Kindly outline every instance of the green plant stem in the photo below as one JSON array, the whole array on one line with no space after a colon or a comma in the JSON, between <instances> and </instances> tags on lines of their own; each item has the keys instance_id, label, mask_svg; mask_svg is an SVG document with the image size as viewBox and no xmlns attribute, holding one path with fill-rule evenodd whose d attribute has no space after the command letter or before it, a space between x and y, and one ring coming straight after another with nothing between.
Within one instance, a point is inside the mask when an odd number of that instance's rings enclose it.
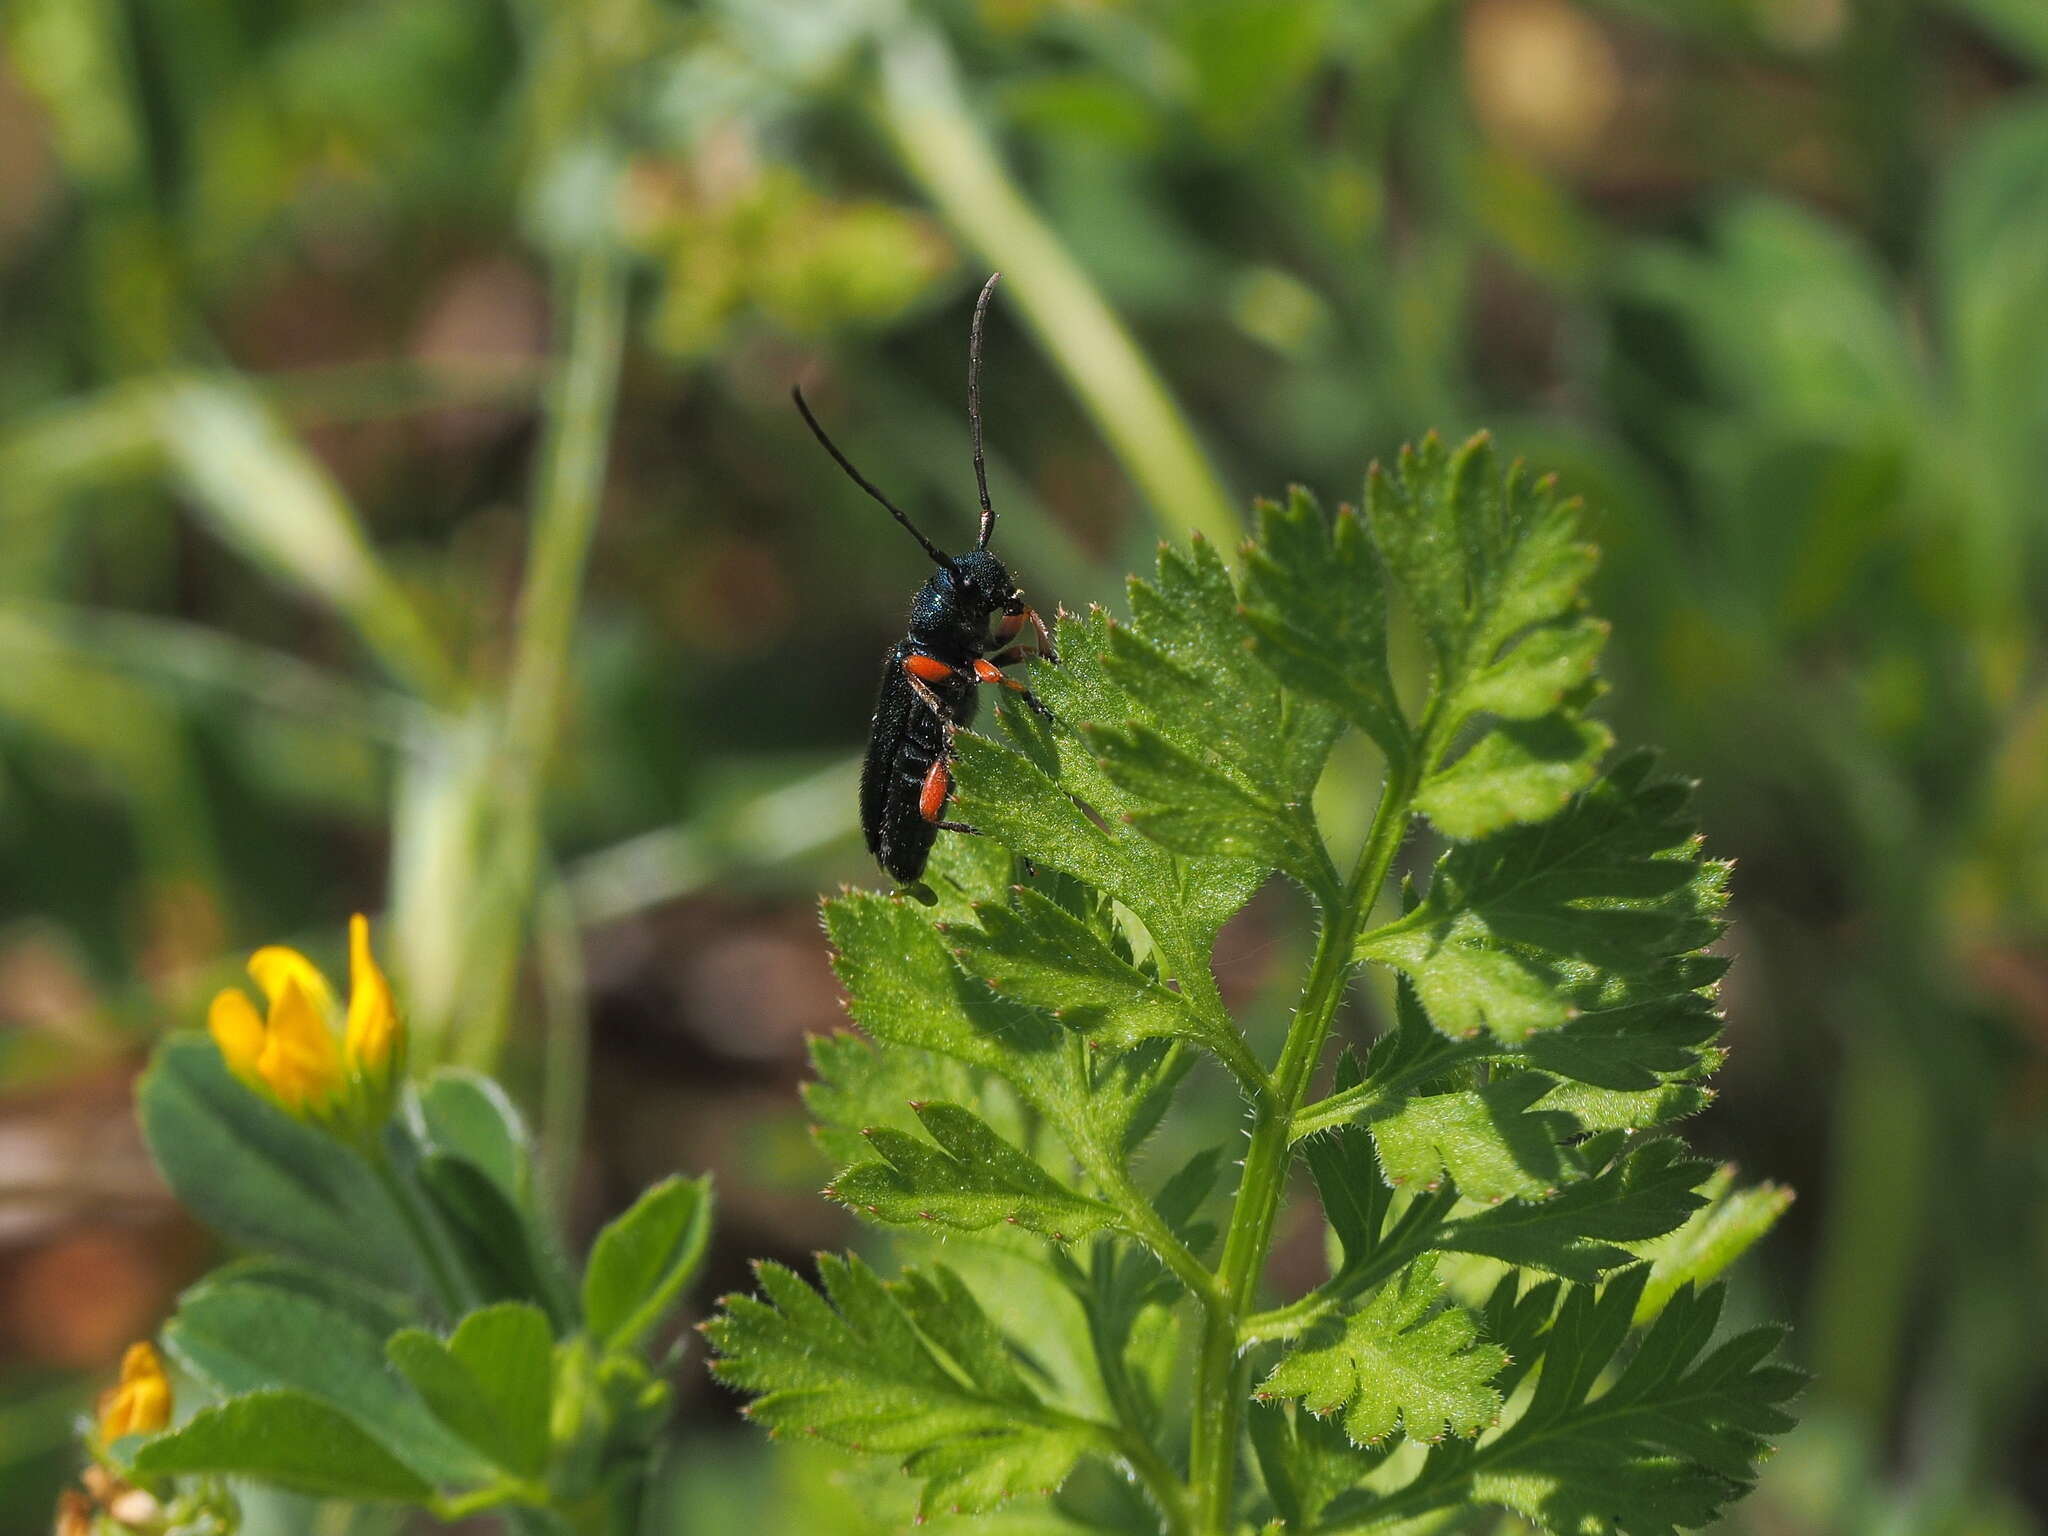
<instances>
[{"instance_id":1,"label":"green plant stem","mask_svg":"<svg viewBox=\"0 0 2048 1536\"><path fill-rule=\"evenodd\" d=\"M1295 1014L1273 1078L1273 1090L1257 1107L1242 1177L1226 1237L1218 1276L1224 1304L1207 1311L1198 1352L1189 1478L1195 1498L1195 1529L1207 1536L1221 1536L1231 1528L1237 1441L1244 1391L1238 1379L1241 1323L1255 1299L1287 1173L1293 1118L1302 1105L1350 973L1355 943L1386 881L1408 825L1410 803L1427 753L1417 753L1390 776L1341 902L1325 916L1301 1006Z\"/></svg>"},{"instance_id":2,"label":"green plant stem","mask_svg":"<svg viewBox=\"0 0 2048 1536\"><path fill-rule=\"evenodd\" d=\"M1028 321L1144 494L1162 535L1174 539L1199 531L1226 550L1244 534L1239 514L1199 446L1197 438L1163 382L1059 238L1024 197L968 108L949 49L934 28L907 24L884 41L879 112L904 165L963 238L1002 265L1006 283Z\"/></svg>"},{"instance_id":3,"label":"green plant stem","mask_svg":"<svg viewBox=\"0 0 2048 1536\"><path fill-rule=\"evenodd\" d=\"M620 260L608 242L598 237L578 249L568 280L568 335L561 370L548 395L546 436L513 661L499 739L496 844L470 951L477 961L472 1028L456 1045L456 1055L476 1066L493 1064L506 1036L542 843L541 818L545 777L558 731L583 578L599 508L624 339L625 293Z\"/></svg>"},{"instance_id":4,"label":"green plant stem","mask_svg":"<svg viewBox=\"0 0 2048 1536\"><path fill-rule=\"evenodd\" d=\"M545 1036L539 1148L541 1186L553 1211L566 1210L580 1152L589 1072L589 1018L581 939L573 905L558 874L553 874L541 892L537 908L538 956L544 1002Z\"/></svg>"}]
</instances>

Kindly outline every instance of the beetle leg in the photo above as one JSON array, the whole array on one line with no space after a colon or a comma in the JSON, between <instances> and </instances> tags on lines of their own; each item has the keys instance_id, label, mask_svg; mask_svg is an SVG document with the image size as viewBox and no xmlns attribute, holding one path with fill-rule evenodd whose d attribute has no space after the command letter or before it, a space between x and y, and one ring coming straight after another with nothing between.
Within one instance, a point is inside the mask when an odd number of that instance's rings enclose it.
<instances>
[{"instance_id":1,"label":"beetle leg","mask_svg":"<svg viewBox=\"0 0 2048 1536\"><path fill-rule=\"evenodd\" d=\"M992 657L997 665L1004 666L1032 657L1042 658L1053 664L1058 664L1057 652L1049 629L1036 610L1028 609L1022 613L1006 617L1001 627L999 652ZM1037 635L1036 647L1028 647L1015 638L1027 622L1034 627Z\"/></svg>"},{"instance_id":2,"label":"beetle leg","mask_svg":"<svg viewBox=\"0 0 2048 1536\"><path fill-rule=\"evenodd\" d=\"M920 790L918 803L920 816L928 822L937 823L940 819L951 791L951 779L945 758L941 757L934 760L924 776Z\"/></svg>"},{"instance_id":3,"label":"beetle leg","mask_svg":"<svg viewBox=\"0 0 2048 1536\"><path fill-rule=\"evenodd\" d=\"M1058 655L1050 630L1043 619L1034 608L1026 611L1027 620L1035 627L1039 642L1038 653L1051 664L1058 665Z\"/></svg>"},{"instance_id":4,"label":"beetle leg","mask_svg":"<svg viewBox=\"0 0 2048 1536\"><path fill-rule=\"evenodd\" d=\"M987 658L979 658L972 664L977 683L1003 686L1021 695L1026 703L1042 716L1049 720L1053 718L1050 710L1022 683L1003 674L995 662Z\"/></svg>"},{"instance_id":5,"label":"beetle leg","mask_svg":"<svg viewBox=\"0 0 2048 1536\"><path fill-rule=\"evenodd\" d=\"M981 835L979 829L962 822L947 820L938 820L931 823L935 828L970 835Z\"/></svg>"},{"instance_id":6,"label":"beetle leg","mask_svg":"<svg viewBox=\"0 0 2048 1536\"><path fill-rule=\"evenodd\" d=\"M944 722L950 727L951 722L948 710L929 685L918 673L910 669L909 662L925 658L911 657L905 666L906 678L914 694ZM948 668L946 672L950 675L952 669Z\"/></svg>"}]
</instances>

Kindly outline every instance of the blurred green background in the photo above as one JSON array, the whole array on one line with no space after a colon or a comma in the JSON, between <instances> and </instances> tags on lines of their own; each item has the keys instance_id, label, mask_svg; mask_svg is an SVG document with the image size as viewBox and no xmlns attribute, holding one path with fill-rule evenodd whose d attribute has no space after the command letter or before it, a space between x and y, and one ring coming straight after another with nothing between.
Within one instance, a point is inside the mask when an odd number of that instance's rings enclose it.
<instances>
[{"instance_id":1,"label":"blurred green background","mask_svg":"<svg viewBox=\"0 0 2048 1536\"><path fill-rule=\"evenodd\" d=\"M427 1057L498 1065L545 1127L560 1204L579 1233L672 1167L716 1171L722 1222L707 1294L745 1282L744 1259L848 1242L796 1104L805 1036L839 1020L811 903L839 880L875 880L853 830L852 779L880 656L922 571L918 552L815 451L785 397L798 378L853 457L948 543L973 526L962 382L968 305L986 271L1003 268L984 388L1001 551L1042 607L1111 600L1158 536L1235 536L1249 498L1301 480L1337 500L1405 437L1484 428L1586 494L1602 542L1616 726L1702 780L1712 846L1739 859L1723 1095L1691 1135L1801 1199L1741 1279L1747 1310L1797 1318L1807 1418L1729 1524L1749 1532L2026 1533L2048 1512L2048 205L2048 7L2039 0L956 0L382 0L6 0L0 7L0 1533L45 1530L74 1415L213 1253L152 1178L127 1109L130 1078L157 1033L200 1023L205 998L258 942L289 941L334 962L349 911L373 912ZM902 1529L902 1515L843 1464L768 1453L691 1362L659 1532ZM1237 997L1293 978L1298 946L1255 904L1218 959ZM330 1513L277 1505L251 1529L340 1531Z\"/></svg>"}]
</instances>

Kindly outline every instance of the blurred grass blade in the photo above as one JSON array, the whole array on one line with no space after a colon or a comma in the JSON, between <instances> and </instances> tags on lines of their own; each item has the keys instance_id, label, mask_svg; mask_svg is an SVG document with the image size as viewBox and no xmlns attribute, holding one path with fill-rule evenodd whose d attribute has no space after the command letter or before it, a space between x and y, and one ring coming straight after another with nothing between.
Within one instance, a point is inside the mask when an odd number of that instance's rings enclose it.
<instances>
[{"instance_id":1,"label":"blurred grass blade","mask_svg":"<svg viewBox=\"0 0 2048 1536\"><path fill-rule=\"evenodd\" d=\"M377 558L356 515L324 469L281 426L249 388L232 382L173 383L157 399L158 426L175 475L202 515L224 540L281 580L328 605L347 618L392 674L424 698L446 703L457 691L453 667L399 587Z\"/></svg>"},{"instance_id":2,"label":"blurred grass blade","mask_svg":"<svg viewBox=\"0 0 2048 1536\"><path fill-rule=\"evenodd\" d=\"M934 29L907 26L884 43L880 112L905 166L966 240L1003 268L1005 285L1147 498L1162 536L1176 539L1196 530L1227 550L1244 535L1241 517L1167 388L1061 240L1024 198L969 111L948 48Z\"/></svg>"},{"instance_id":3,"label":"blurred grass blade","mask_svg":"<svg viewBox=\"0 0 2048 1536\"><path fill-rule=\"evenodd\" d=\"M417 727L424 712L410 696L343 677L291 654L246 641L218 629L156 616L56 603L0 604L0 634L9 648L104 666L139 682L194 694L237 697L279 713L312 718L338 731L399 744Z\"/></svg>"},{"instance_id":4,"label":"blurred grass blade","mask_svg":"<svg viewBox=\"0 0 2048 1536\"><path fill-rule=\"evenodd\" d=\"M567 333L546 405L546 424L512 667L493 767L495 777L489 861L469 932L467 1034L454 1044L457 1058L481 1067L492 1064L506 1035L543 845L544 788L566 694L585 567L599 512L625 336L625 280L619 256L603 238L594 238L571 255L566 271Z\"/></svg>"},{"instance_id":5,"label":"blurred grass blade","mask_svg":"<svg viewBox=\"0 0 2048 1536\"><path fill-rule=\"evenodd\" d=\"M859 758L845 758L794 781L732 802L714 803L687 822L644 833L581 858L568 872L567 890L580 923L596 926L696 892L733 870L760 870L816 853L853 833Z\"/></svg>"},{"instance_id":6,"label":"blurred grass blade","mask_svg":"<svg viewBox=\"0 0 2048 1536\"><path fill-rule=\"evenodd\" d=\"M449 1030L463 1002L466 979L463 942L477 890L491 775L492 724L481 708L467 716L422 731L402 758L392 812L389 938L398 972L406 978L415 1068L422 1069L450 1058Z\"/></svg>"}]
</instances>

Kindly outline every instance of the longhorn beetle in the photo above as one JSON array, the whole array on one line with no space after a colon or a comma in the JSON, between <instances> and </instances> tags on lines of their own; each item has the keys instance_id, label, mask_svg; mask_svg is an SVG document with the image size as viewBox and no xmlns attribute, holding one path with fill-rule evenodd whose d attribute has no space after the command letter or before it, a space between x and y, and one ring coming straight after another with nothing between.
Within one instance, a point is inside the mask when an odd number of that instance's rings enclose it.
<instances>
[{"instance_id":1,"label":"longhorn beetle","mask_svg":"<svg viewBox=\"0 0 2048 1536\"><path fill-rule=\"evenodd\" d=\"M808 427L844 472L909 531L938 567L912 600L907 636L893 647L885 659L861 780L861 819L868 848L888 874L903 886L918 883L940 829L972 834L976 828L943 817L953 786L950 768L953 735L974 718L980 684L1005 685L1048 720L1052 715L1026 686L997 670L1034 654L1056 661L1051 635L1041 617L1027 605L1004 565L987 549L996 516L989 497L982 444L979 379L984 318L1000 273L990 276L976 302L970 331L968 401L972 453L981 511L978 540L972 550L950 557L915 526L908 516L857 470L816 421L798 386L791 394ZM1035 649L1019 638L1028 624L1037 633Z\"/></svg>"}]
</instances>

